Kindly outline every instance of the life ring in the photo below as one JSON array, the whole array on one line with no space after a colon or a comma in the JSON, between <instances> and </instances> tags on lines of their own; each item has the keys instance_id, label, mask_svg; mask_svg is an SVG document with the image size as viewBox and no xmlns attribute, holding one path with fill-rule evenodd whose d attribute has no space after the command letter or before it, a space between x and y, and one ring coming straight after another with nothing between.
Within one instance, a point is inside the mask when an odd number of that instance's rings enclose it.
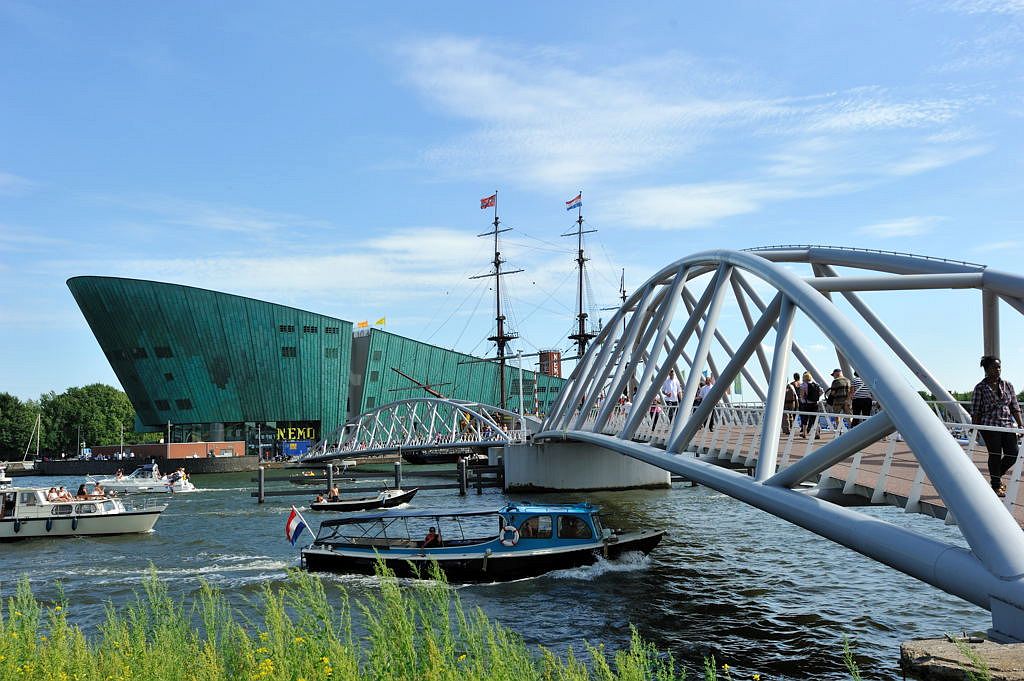
<instances>
[{"instance_id":1,"label":"life ring","mask_svg":"<svg viewBox=\"0 0 1024 681\"><path fill-rule=\"evenodd\" d=\"M48 518L47 520L46 518L46 531L49 532L52 530L53 523L53 519L52 518Z\"/></svg>"},{"instance_id":2,"label":"life ring","mask_svg":"<svg viewBox=\"0 0 1024 681\"><path fill-rule=\"evenodd\" d=\"M515 546L518 543L520 536L519 530L515 526L507 525L501 530L501 544L507 547ZM509 533L511 533L511 538L505 536Z\"/></svg>"}]
</instances>

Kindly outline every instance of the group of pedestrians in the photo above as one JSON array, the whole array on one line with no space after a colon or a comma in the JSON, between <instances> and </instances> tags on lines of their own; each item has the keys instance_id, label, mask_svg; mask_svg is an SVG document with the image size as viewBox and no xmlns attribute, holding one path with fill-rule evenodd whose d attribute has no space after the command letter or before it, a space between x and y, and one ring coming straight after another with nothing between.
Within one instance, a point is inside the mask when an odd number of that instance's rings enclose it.
<instances>
[{"instance_id":1,"label":"group of pedestrians","mask_svg":"<svg viewBox=\"0 0 1024 681\"><path fill-rule=\"evenodd\" d=\"M852 415L850 426L854 427L870 415L874 400L869 386L855 371L853 381L845 376L842 369L836 367L831 374L832 380L828 389L823 390L820 384L816 382L810 372L794 373L791 381L785 387L782 427L783 434L788 435L796 423L797 412L799 412L799 435L805 438L809 435L815 419L821 410L821 403L824 402L828 412L835 415L836 423L846 415Z\"/></svg>"}]
</instances>

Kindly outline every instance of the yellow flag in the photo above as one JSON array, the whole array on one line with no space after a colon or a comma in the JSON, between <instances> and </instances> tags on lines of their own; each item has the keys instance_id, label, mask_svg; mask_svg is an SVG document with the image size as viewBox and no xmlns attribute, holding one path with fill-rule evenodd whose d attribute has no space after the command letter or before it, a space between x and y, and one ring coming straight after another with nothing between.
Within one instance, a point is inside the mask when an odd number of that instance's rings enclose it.
<instances>
[{"instance_id":1,"label":"yellow flag","mask_svg":"<svg viewBox=\"0 0 1024 681\"><path fill-rule=\"evenodd\" d=\"M374 325L385 325L386 323L386 317L382 317L376 321Z\"/></svg>"},{"instance_id":2,"label":"yellow flag","mask_svg":"<svg viewBox=\"0 0 1024 681\"><path fill-rule=\"evenodd\" d=\"M365 321L361 321L356 324L357 328L366 328L370 325L369 324L367 320L363 320Z\"/></svg>"}]
</instances>

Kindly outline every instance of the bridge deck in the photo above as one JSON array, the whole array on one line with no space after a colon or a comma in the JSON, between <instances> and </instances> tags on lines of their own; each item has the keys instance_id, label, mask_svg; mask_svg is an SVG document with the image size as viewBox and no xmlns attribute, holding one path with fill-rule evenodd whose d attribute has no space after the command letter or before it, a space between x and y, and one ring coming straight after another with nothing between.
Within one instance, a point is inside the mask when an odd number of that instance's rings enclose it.
<instances>
[{"instance_id":1,"label":"bridge deck","mask_svg":"<svg viewBox=\"0 0 1024 681\"><path fill-rule=\"evenodd\" d=\"M869 446L852 458L831 467L820 476L819 486L834 493L860 498L860 503L886 504L933 516L953 523L942 500L905 442L896 434ZM706 427L699 430L693 439L690 450L695 451L704 459L715 459L727 465L752 469L756 465L760 442L760 424L719 422L714 431ZM810 454L842 433L831 430L821 430L810 438L801 437L796 426L789 435L780 435L777 458L782 468ZM1003 501L1020 526L1024 527L1024 503L1021 499L1021 472L1024 467L1024 450L1014 466L1003 478L1008 493ZM654 428L646 421L638 431L635 439L663 446L668 436L667 418ZM982 475L988 480L987 452L980 442L973 444L967 440L961 442L965 456L969 456ZM858 500L846 498L850 503Z\"/></svg>"}]
</instances>

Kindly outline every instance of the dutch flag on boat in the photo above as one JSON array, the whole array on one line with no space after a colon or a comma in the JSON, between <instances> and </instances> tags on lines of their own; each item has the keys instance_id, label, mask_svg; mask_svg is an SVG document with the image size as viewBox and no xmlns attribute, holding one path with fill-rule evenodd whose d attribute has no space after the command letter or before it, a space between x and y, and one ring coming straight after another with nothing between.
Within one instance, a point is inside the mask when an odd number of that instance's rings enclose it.
<instances>
[{"instance_id":1,"label":"dutch flag on boat","mask_svg":"<svg viewBox=\"0 0 1024 681\"><path fill-rule=\"evenodd\" d=\"M571 210L582 206L582 193L580 193L575 197L566 202L566 210Z\"/></svg>"},{"instance_id":2,"label":"dutch flag on boat","mask_svg":"<svg viewBox=\"0 0 1024 681\"><path fill-rule=\"evenodd\" d=\"M286 521L285 532L286 537L291 543L293 547L304 529L308 529L308 526L304 519L293 505L291 511Z\"/></svg>"}]
</instances>

